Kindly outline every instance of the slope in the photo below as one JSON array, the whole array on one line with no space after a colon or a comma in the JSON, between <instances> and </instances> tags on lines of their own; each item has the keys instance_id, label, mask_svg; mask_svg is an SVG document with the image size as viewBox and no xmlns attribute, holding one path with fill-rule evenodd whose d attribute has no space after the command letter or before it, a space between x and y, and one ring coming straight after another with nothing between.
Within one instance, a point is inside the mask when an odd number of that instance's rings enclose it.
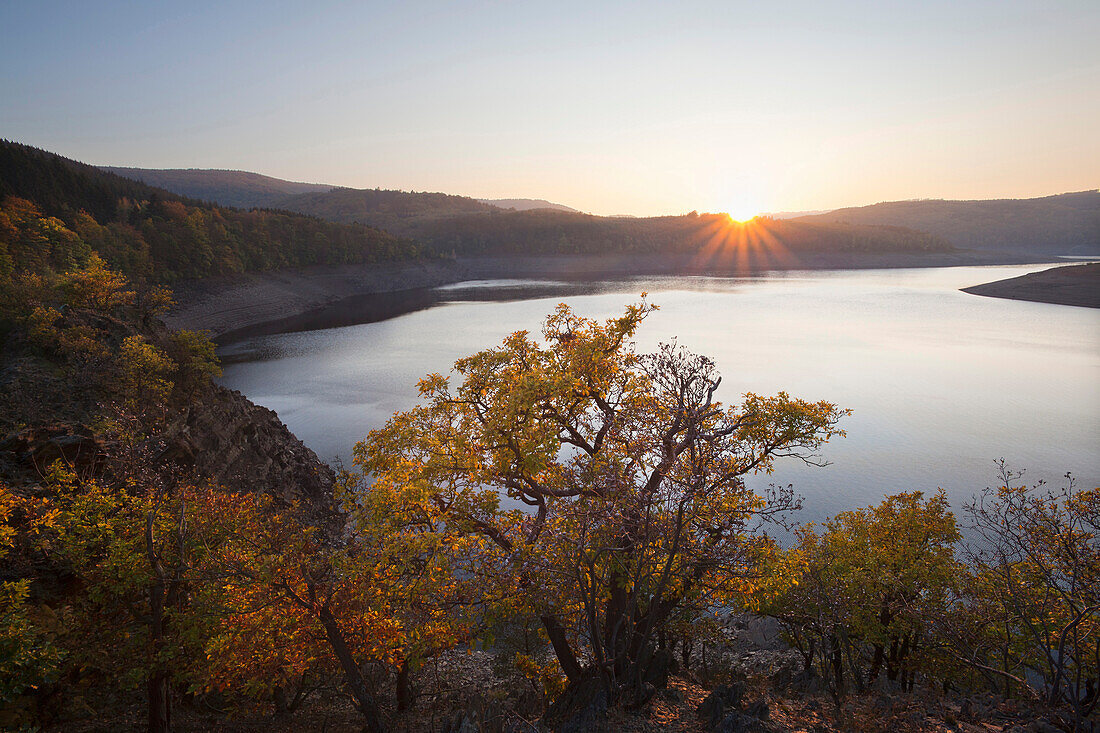
<instances>
[{"instance_id":1,"label":"slope","mask_svg":"<svg viewBox=\"0 0 1100 733\"><path fill-rule=\"evenodd\" d=\"M94 249L112 267L133 278L160 282L320 264L379 262L415 258L421 250L414 244L368 226L339 224L285 212L255 210L245 212L188 199L48 152L14 142L0 141L0 274L49 266L61 272Z\"/></svg>"},{"instance_id":2,"label":"slope","mask_svg":"<svg viewBox=\"0 0 1100 733\"><path fill-rule=\"evenodd\" d=\"M830 222L854 224L902 226L929 232L963 248L1021 252L1042 255L1075 254L1100 254L1100 191L1087 191L1036 198L974 201L922 200L887 202L869 206L840 209L823 214L800 217L798 221L814 223Z\"/></svg>"},{"instance_id":3,"label":"slope","mask_svg":"<svg viewBox=\"0 0 1100 733\"><path fill-rule=\"evenodd\" d=\"M472 214L486 214L502 211L496 207L468 197L441 193L409 192L394 190L337 188L325 193L314 192L287 197L278 202L279 207L286 210L319 217L331 221L345 223L359 222L398 234L408 232L411 223Z\"/></svg>"},{"instance_id":4,"label":"slope","mask_svg":"<svg viewBox=\"0 0 1100 733\"><path fill-rule=\"evenodd\" d=\"M514 198L510 199L478 199L480 202L504 209L513 209L518 211L522 211L536 209L550 209L576 213L580 213L579 210L560 204L555 203L542 199L533 199Z\"/></svg>"},{"instance_id":5,"label":"slope","mask_svg":"<svg viewBox=\"0 0 1100 733\"><path fill-rule=\"evenodd\" d=\"M132 179L191 198L241 208L271 208L281 199L295 194L330 191L334 186L323 184L294 182L245 171L196 169L149 169L101 166L101 170Z\"/></svg>"}]
</instances>

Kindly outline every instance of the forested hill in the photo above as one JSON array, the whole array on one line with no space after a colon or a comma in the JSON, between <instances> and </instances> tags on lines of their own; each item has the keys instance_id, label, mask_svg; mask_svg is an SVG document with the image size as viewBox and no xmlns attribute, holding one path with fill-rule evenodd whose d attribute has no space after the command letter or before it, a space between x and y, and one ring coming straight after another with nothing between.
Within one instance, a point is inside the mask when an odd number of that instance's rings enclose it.
<instances>
[{"instance_id":1,"label":"forested hill","mask_svg":"<svg viewBox=\"0 0 1100 733\"><path fill-rule=\"evenodd\" d=\"M430 249L447 254L565 254L682 253L696 251L704 255L721 243L728 252L743 235L745 247L810 252L945 252L954 248L939 237L905 228L824 223L797 223L761 218L748 225L736 225L724 214L696 214L645 218L605 217L548 208L504 210L467 197L381 190L334 189L330 192L301 194L282 200L282 207L339 222L362 222L414 240Z\"/></svg>"},{"instance_id":2,"label":"forested hill","mask_svg":"<svg viewBox=\"0 0 1100 733\"><path fill-rule=\"evenodd\" d=\"M81 264L92 251L99 254L110 266L135 279L161 282L319 264L378 262L416 257L421 251L414 243L367 226L339 224L288 212L257 210L246 212L189 199L33 147L0 140L0 277L16 272L62 271Z\"/></svg>"},{"instance_id":3,"label":"forested hill","mask_svg":"<svg viewBox=\"0 0 1100 733\"><path fill-rule=\"evenodd\" d=\"M550 209L569 212L579 213L579 210L560 204L555 203L542 199L478 199L479 202L505 209L513 209L518 211L522 211L536 209Z\"/></svg>"},{"instance_id":4,"label":"forested hill","mask_svg":"<svg viewBox=\"0 0 1100 733\"><path fill-rule=\"evenodd\" d=\"M286 197L302 193L330 191L334 186L323 184L294 182L245 171L192 169L149 169L103 166L102 170L132 179L188 197L240 208L279 208L279 202Z\"/></svg>"},{"instance_id":5,"label":"forested hill","mask_svg":"<svg viewBox=\"0 0 1100 733\"><path fill-rule=\"evenodd\" d=\"M613 254L632 253L694 255L718 267L736 264L733 259L757 258L777 264L798 253L917 253L946 252L955 249L941 238L902 227L871 226L787 221L761 218L743 224L731 221L726 214L697 214L644 218L604 217L550 210L500 212L442 219L407 219L398 231L439 252L462 254L515 253L538 254Z\"/></svg>"},{"instance_id":6,"label":"forested hill","mask_svg":"<svg viewBox=\"0 0 1100 733\"><path fill-rule=\"evenodd\" d=\"M887 202L868 206L839 209L825 214L801 217L798 221L813 223L823 222L903 226L935 234L962 248L1026 252L1034 254L1100 254L1100 191L1093 190L1038 198L973 201L925 200Z\"/></svg>"},{"instance_id":7,"label":"forested hill","mask_svg":"<svg viewBox=\"0 0 1100 733\"><path fill-rule=\"evenodd\" d=\"M730 254L739 236L746 235L745 248L798 252L847 253L944 252L953 248L941 238L905 227L811 222L793 223L765 217L749 227L734 225L722 214L709 214L639 218L592 216L545 201L519 199L486 201L458 195L378 189L331 188L323 185L301 193L282 194L296 186L310 186L243 172L199 170L154 170L113 168L123 175L138 177L182 194L253 206L266 205L343 224L365 224L413 240L433 251L449 254L555 254L682 253L696 251L709 258L718 243L723 245L721 254Z\"/></svg>"},{"instance_id":8,"label":"forested hill","mask_svg":"<svg viewBox=\"0 0 1100 733\"><path fill-rule=\"evenodd\" d=\"M192 198L247 208L270 207L345 224L358 223L417 240L441 250L472 253L525 252L556 253L681 250L695 240L697 222L688 217L619 218L590 216L551 202L529 199L480 200L458 195L378 189L355 189L293 182L242 171L103 168ZM1031 199L972 201L919 200L890 202L809 214L779 214L766 217L766 221L792 221L798 223L769 226L781 243L791 248L818 251L941 251L949 244L958 248L1043 255L1100 253L1100 192L1089 191Z\"/></svg>"},{"instance_id":9,"label":"forested hill","mask_svg":"<svg viewBox=\"0 0 1100 733\"><path fill-rule=\"evenodd\" d=\"M295 182L246 171L211 169L149 169L126 167L99 166L104 170L188 197L241 208L278 208L296 210L295 202L287 199L302 194L322 194L338 189L340 193L317 200L308 197L301 202L301 208L308 213L316 213L330 219L348 222L363 220L363 212L428 215L449 215L505 209L523 210L542 209L576 212L573 208L541 199L475 199L447 194L390 190L356 190L325 184Z\"/></svg>"},{"instance_id":10,"label":"forested hill","mask_svg":"<svg viewBox=\"0 0 1100 733\"><path fill-rule=\"evenodd\" d=\"M503 209L468 197L431 193L339 188L326 192L311 192L281 199L280 207L338 222L361 222L414 240L435 251L450 254L563 254L682 253L696 251L705 256L721 241L727 255L740 236L747 235L746 247L808 252L940 252L953 249L946 241L925 233L897 227L805 223L793 224L764 218L747 227L732 224L724 213L640 218L596 216L554 208Z\"/></svg>"},{"instance_id":11,"label":"forested hill","mask_svg":"<svg viewBox=\"0 0 1100 733\"><path fill-rule=\"evenodd\" d=\"M496 207L468 197L441 193L409 192L394 190L337 188L327 192L312 192L284 198L280 203L281 208L344 223L360 222L396 233L408 232L410 222L430 221L472 214L487 214L503 211Z\"/></svg>"}]
</instances>

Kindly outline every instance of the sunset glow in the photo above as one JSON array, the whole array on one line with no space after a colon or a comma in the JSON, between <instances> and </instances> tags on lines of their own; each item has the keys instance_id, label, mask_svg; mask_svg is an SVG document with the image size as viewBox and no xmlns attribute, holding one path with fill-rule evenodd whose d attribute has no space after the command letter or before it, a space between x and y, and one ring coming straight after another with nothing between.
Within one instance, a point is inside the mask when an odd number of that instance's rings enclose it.
<instances>
[{"instance_id":1,"label":"sunset glow","mask_svg":"<svg viewBox=\"0 0 1100 733\"><path fill-rule=\"evenodd\" d=\"M743 224L749 222L757 216L757 212L749 213L749 209L743 209L736 212L727 212L727 216L732 223L737 224Z\"/></svg>"},{"instance_id":2,"label":"sunset glow","mask_svg":"<svg viewBox=\"0 0 1100 733\"><path fill-rule=\"evenodd\" d=\"M596 214L648 216L724 210L740 222L762 212L821 210L893 200L1015 198L1097 188L1100 141L1093 128L1100 117L1100 71L1094 40L1100 35L1100 2L1079 0L1056 3L935 0L891 6L869 3L735 3L694 0L685 4L538 3L290 3L275 13L264 3L248 2L209 6L107 2L93 3L0 3L0 128L5 136L95 164L149 168L218 168L347 187L443 192L481 198L537 198Z\"/></svg>"},{"instance_id":3,"label":"sunset glow","mask_svg":"<svg viewBox=\"0 0 1100 733\"><path fill-rule=\"evenodd\" d=\"M693 262L693 266L747 272L774 267L789 267L796 264L797 260L770 230L773 225L769 219L751 218L746 221L737 221L727 214L702 227L699 234L701 246Z\"/></svg>"}]
</instances>

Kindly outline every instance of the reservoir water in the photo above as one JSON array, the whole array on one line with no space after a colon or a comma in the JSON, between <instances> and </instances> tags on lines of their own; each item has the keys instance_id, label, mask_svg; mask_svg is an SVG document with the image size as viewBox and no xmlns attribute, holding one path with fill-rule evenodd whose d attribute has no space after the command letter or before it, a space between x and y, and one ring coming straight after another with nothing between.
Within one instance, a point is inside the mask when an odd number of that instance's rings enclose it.
<instances>
[{"instance_id":1,"label":"reservoir water","mask_svg":"<svg viewBox=\"0 0 1100 733\"><path fill-rule=\"evenodd\" d=\"M1100 486L1100 310L989 298L961 293L958 288L1045 269L1050 265L889 270L774 272L748 278L656 277L607 282L481 281L393 297L384 321L246 339L220 349L225 365L221 383L276 411L289 428L324 460L350 462L351 446L395 412L415 405L417 380L431 372L448 373L454 360L498 343L509 333L523 328L537 333L542 319L561 301L583 315L602 318L617 315L644 290L659 308L642 326L635 343L642 353L669 339L715 359L723 376L720 398L731 402L747 391L768 395L781 390L811 400L826 399L854 411L842 424L849 434L824 447L828 467L808 467L794 461L780 462L774 475L749 477L748 485L791 484L806 499L802 520L817 520L840 510L878 502L887 492L945 489L956 510L976 492L997 482L994 460L1003 456L1013 468L1026 469L1025 481L1057 484L1071 471L1081 486ZM349 322L347 303L338 322ZM402 299L411 311L398 315Z\"/></svg>"}]
</instances>

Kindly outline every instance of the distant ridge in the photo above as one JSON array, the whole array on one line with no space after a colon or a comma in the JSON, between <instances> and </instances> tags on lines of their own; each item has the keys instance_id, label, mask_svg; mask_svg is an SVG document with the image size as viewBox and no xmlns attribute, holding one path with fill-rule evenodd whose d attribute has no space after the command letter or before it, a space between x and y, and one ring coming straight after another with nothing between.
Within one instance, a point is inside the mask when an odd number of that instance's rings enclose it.
<instances>
[{"instance_id":1,"label":"distant ridge","mask_svg":"<svg viewBox=\"0 0 1100 733\"><path fill-rule=\"evenodd\" d=\"M1055 255L1100 255L1100 191L1091 190L1029 199L955 200L927 199L887 202L867 206L843 208L821 214L798 217L792 221L900 226L923 231L942 237L956 246L969 249L1008 251Z\"/></svg>"},{"instance_id":2,"label":"distant ridge","mask_svg":"<svg viewBox=\"0 0 1100 733\"><path fill-rule=\"evenodd\" d=\"M825 210L788 211L770 212L760 213L758 216L776 219L787 219L826 214L835 210Z\"/></svg>"},{"instance_id":3,"label":"distant ridge","mask_svg":"<svg viewBox=\"0 0 1100 733\"><path fill-rule=\"evenodd\" d=\"M305 193L330 191L334 186L324 184L293 182L247 171L212 169L148 169L124 167L99 166L101 170L132 179L194 199L247 209L277 207L278 201L288 196Z\"/></svg>"},{"instance_id":4,"label":"distant ridge","mask_svg":"<svg viewBox=\"0 0 1100 733\"><path fill-rule=\"evenodd\" d=\"M579 210L560 204L541 199L529 199L517 198L515 199L478 199L479 202L505 209L510 209L518 211L523 211L539 209L548 209L576 213L581 213Z\"/></svg>"},{"instance_id":5,"label":"distant ridge","mask_svg":"<svg viewBox=\"0 0 1100 733\"><path fill-rule=\"evenodd\" d=\"M101 170L158 187L189 198L242 208L295 208L300 202L290 198L304 194L323 194L337 189L343 192L340 197L347 198L350 191L371 191L374 198L383 193L391 201L405 199L400 208L417 209L420 213L443 203L441 214L458 213L454 202L459 199L485 205L484 207L470 206L458 206L462 213L497 209L522 211L546 209L575 213L581 212L570 207L540 199L471 199L462 196L377 189L354 189L325 184L290 181L248 171L220 169L152 169L112 166L98 166ZM419 196L424 200L418 205L411 205L411 201ZM343 220L353 221L354 217Z\"/></svg>"},{"instance_id":6,"label":"distant ridge","mask_svg":"<svg viewBox=\"0 0 1100 733\"><path fill-rule=\"evenodd\" d=\"M174 192L187 198L243 208L264 208L300 213L343 224L364 224L415 240L442 253L537 252L575 253L670 250L682 246L695 223L683 217L593 217L566 206L541 199L480 199L444 193L335 187L325 184L295 182L244 171L193 169L152 169L103 167L107 171ZM797 249L816 247L867 251L938 250L948 243L962 249L1036 257L1100 254L1100 190L1026 199L962 201L940 200L895 201L822 212L777 212L760 215L771 222L772 235Z\"/></svg>"},{"instance_id":7,"label":"distant ridge","mask_svg":"<svg viewBox=\"0 0 1100 733\"><path fill-rule=\"evenodd\" d=\"M263 210L244 211L188 197L14 141L0 141L0 275L16 272L62 272L96 253L111 266L136 281L165 282L323 264L360 264L415 260L423 250L413 242L367 226L339 224L287 212Z\"/></svg>"}]
</instances>

